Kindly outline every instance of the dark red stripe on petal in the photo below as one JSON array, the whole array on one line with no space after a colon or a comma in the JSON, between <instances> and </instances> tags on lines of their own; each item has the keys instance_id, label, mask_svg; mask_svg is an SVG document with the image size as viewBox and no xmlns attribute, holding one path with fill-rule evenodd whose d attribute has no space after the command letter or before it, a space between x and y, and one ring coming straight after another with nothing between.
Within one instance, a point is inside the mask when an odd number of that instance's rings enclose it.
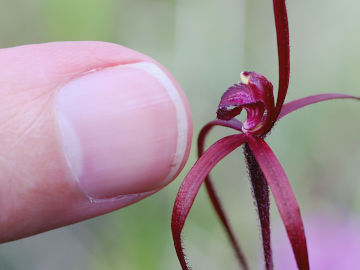
<instances>
[{"instance_id":1,"label":"dark red stripe on petal","mask_svg":"<svg viewBox=\"0 0 360 270\"><path fill-rule=\"evenodd\" d=\"M275 112L275 118L273 118L274 122L280 112L286 96L288 88L289 83L290 69L290 57L289 36L288 21L285 0L273 0L273 5L275 21L277 38L278 53L279 73L279 80L278 93Z\"/></svg>"},{"instance_id":2,"label":"dark red stripe on petal","mask_svg":"<svg viewBox=\"0 0 360 270\"><path fill-rule=\"evenodd\" d=\"M205 184L209 198L220 220L223 225L228 236L232 246L234 250L239 263L243 270L247 270L249 269L243 253L232 229L229 221L222 206L221 202L216 192L213 184L209 175L205 178ZM237 130L241 130L241 122L234 119L229 121L215 120L209 123L203 127L198 138L198 156L201 157L204 151L204 146L206 137L210 130L215 126L223 126L233 128Z\"/></svg>"},{"instance_id":3,"label":"dark red stripe on petal","mask_svg":"<svg viewBox=\"0 0 360 270\"><path fill-rule=\"evenodd\" d=\"M172 221L171 225L172 229L174 244L177 254L179 260L183 270L187 270L190 269L186 262L181 241L181 233L186 219L201 185L211 170L215 165L227 155L240 146L246 141L247 136L243 134L238 134L234 135L228 136L213 144L201 157L194 165L184 180L179 189L174 205L172 216Z\"/></svg>"},{"instance_id":4,"label":"dark red stripe on petal","mask_svg":"<svg viewBox=\"0 0 360 270\"><path fill-rule=\"evenodd\" d=\"M321 94L310 96L296 100L290 102L285 104L282 109L280 115L278 116L278 120L290 113L299 109L315 103L331 100L338 99L351 99L360 100L360 98L358 97L348 95L344 94L332 93L329 93L325 94Z\"/></svg>"},{"instance_id":5,"label":"dark red stripe on petal","mask_svg":"<svg viewBox=\"0 0 360 270\"><path fill-rule=\"evenodd\" d=\"M279 211L286 229L294 253L298 268L301 270L308 270L309 268L308 254L304 229L299 207L287 177L281 165L272 151L265 141L257 137L249 136L248 142L253 153L263 173L272 192Z\"/></svg>"}]
</instances>

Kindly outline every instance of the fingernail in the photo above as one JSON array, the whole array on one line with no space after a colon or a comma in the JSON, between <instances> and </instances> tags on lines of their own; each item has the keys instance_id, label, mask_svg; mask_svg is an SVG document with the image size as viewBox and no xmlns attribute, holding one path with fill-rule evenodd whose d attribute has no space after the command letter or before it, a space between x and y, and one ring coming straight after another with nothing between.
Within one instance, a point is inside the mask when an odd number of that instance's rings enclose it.
<instances>
[{"instance_id":1,"label":"fingernail","mask_svg":"<svg viewBox=\"0 0 360 270\"><path fill-rule=\"evenodd\" d=\"M59 128L61 144L70 170L82 190L88 197L98 199L111 198L121 195L152 191L166 184L176 176L187 158L191 126L189 122L189 112L186 102L181 97L178 90L166 74L155 64L148 62L141 62L132 64L122 65L88 73L70 82L59 90L55 102L55 113Z\"/></svg>"}]
</instances>

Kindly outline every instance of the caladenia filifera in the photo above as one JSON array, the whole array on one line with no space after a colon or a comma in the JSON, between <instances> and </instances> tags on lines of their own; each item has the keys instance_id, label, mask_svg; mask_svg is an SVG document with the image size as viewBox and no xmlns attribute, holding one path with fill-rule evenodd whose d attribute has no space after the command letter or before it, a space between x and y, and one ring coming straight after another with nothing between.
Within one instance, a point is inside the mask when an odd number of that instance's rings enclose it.
<instances>
[{"instance_id":1,"label":"caladenia filifera","mask_svg":"<svg viewBox=\"0 0 360 270\"><path fill-rule=\"evenodd\" d=\"M279 70L279 83L276 103L274 97L272 84L263 76L255 72L241 72L241 81L229 87L222 96L217 112L217 120L211 121L202 128L198 137L198 151L199 159L193 166L181 185L175 201L172 216L172 232L176 252L183 270L191 269L186 262L181 240L181 233L185 222L200 187L204 181L212 204L228 235L239 262L243 269L250 269L241 251L209 176L211 170L220 160L242 145L256 204L261 227L265 265L267 270L273 269L270 235L270 217L269 186L272 193L289 238L298 268L302 270L310 269L305 233L299 207L287 177L280 163L266 142L265 139L277 121L288 114L308 105L323 101L335 99L351 99L360 100L360 98L343 94L332 93L309 96L284 104L289 84L290 64L289 36L287 14L285 0L273 0L273 6L277 39ZM221 139L204 151L204 143L207 135L214 126L221 126L236 130L238 134L228 136ZM245 109L248 116L244 122L234 119Z\"/></svg>"}]
</instances>

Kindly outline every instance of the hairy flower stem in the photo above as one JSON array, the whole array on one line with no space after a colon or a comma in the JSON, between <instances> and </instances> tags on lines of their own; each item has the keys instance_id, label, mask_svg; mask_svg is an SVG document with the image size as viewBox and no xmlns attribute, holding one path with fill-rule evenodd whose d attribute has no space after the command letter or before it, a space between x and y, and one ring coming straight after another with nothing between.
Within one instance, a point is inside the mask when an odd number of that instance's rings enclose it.
<instances>
[{"instance_id":1,"label":"hairy flower stem","mask_svg":"<svg viewBox=\"0 0 360 270\"><path fill-rule=\"evenodd\" d=\"M269 188L267 183L258 163L255 158L247 142L244 147L244 153L249 174L252 187L253 194L256 204L258 212L261 227L264 255L266 267L267 270L272 270L273 268L272 254L271 249L270 226L270 213Z\"/></svg>"}]
</instances>

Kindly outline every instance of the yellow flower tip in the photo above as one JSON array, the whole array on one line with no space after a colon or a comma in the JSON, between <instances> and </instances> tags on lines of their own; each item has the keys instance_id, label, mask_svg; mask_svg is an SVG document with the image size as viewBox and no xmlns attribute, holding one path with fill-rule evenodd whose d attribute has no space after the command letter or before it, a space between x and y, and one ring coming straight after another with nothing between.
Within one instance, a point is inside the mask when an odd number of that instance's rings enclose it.
<instances>
[{"instance_id":1,"label":"yellow flower tip","mask_svg":"<svg viewBox=\"0 0 360 270\"><path fill-rule=\"evenodd\" d=\"M240 75L241 82L247 85L248 85L250 78L250 76L248 72L241 72Z\"/></svg>"}]
</instances>

